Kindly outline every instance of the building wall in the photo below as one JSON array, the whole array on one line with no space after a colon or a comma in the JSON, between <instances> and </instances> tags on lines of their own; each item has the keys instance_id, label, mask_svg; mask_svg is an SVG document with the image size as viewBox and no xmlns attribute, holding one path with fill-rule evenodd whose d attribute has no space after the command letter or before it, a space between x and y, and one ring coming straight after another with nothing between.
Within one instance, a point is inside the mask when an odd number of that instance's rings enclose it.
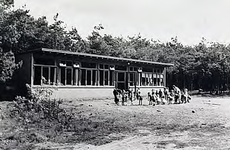
<instances>
[{"instance_id":1,"label":"building wall","mask_svg":"<svg viewBox=\"0 0 230 150\"><path fill-rule=\"evenodd\" d=\"M115 87L74 87L68 86L70 87L45 87L50 90L51 90L53 94L52 95L51 97L53 98L60 99L66 99L70 100L79 99L101 99L114 98L113 92L114 88ZM141 96L143 97L147 97L149 91L151 93L154 88L154 91L158 90L159 92L160 88L163 92L164 87L160 86L158 87L138 87L136 88L140 88ZM44 86L33 86L33 89L39 89L44 88ZM134 87L132 87L131 88L134 92Z\"/></svg>"},{"instance_id":2,"label":"building wall","mask_svg":"<svg viewBox=\"0 0 230 150\"><path fill-rule=\"evenodd\" d=\"M55 87L54 88L50 88L53 92L52 96L51 96L52 98L61 99L66 99L70 100L79 99L100 99L113 98L113 92L114 88L112 87L57 87L59 88ZM35 86L37 87L33 87L33 89L38 89L42 87Z\"/></svg>"},{"instance_id":3,"label":"building wall","mask_svg":"<svg viewBox=\"0 0 230 150\"><path fill-rule=\"evenodd\" d=\"M166 69L164 69L164 66L157 65L137 64L133 63L132 65L127 62L110 60L104 60L89 58L83 58L72 56L64 55L57 55L42 53L43 54L37 53L33 54L24 54L21 58L24 62L22 72L26 76L21 76L25 78L27 84L28 82L34 89L44 87L50 87L54 88L52 97L59 99L98 99L113 98L113 90L116 85L116 81L112 82L115 84L109 86L105 85L100 86L98 80L96 85L81 85L81 83L68 85L64 84L60 84L61 80L61 70L60 63L63 61L70 61L82 63L83 62L92 62L97 63L96 70L100 70L99 64L116 65L122 65L128 67L124 72L133 72L138 70L132 69L134 70L127 69L129 68L127 64L136 68L145 67L153 68L152 69L152 74L153 72L159 76L161 72L157 73L153 70L157 69L163 69L162 74L164 78L163 81L164 84L152 86L153 85L145 86L140 86L141 78L141 73L138 71L139 76L138 78L137 87L140 87L141 94L143 97L147 96L147 93L152 91L152 89L156 90L163 89L166 81ZM36 56L38 59L38 56L42 58L46 58L46 60L54 60L54 66L56 67L55 74L54 81L55 79L55 84L47 84L37 85L33 85L33 79L35 75L33 71L37 69L33 69L34 65L49 66L43 60L41 64L36 64ZM116 70L115 66L115 72L120 70ZM142 73L145 73L144 68L143 71ZM82 76L79 74L79 78ZM130 88L135 88L133 86ZM130 77L128 76L127 80ZM97 76L99 76L98 74L97 72ZM115 79L116 73L114 77ZM72 68L75 69L77 68Z\"/></svg>"}]
</instances>

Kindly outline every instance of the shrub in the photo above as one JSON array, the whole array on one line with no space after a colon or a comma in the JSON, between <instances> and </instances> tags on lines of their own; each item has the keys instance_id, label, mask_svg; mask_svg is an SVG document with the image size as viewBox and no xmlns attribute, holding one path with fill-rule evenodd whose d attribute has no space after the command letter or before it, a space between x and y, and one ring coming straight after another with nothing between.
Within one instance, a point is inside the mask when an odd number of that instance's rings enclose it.
<instances>
[{"instance_id":1,"label":"shrub","mask_svg":"<svg viewBox=\"0 0 230 150\"><path fill-rule=\"evenodd\" d=\"M28 91L28 95L27 97L17 96L15 99L8 107L10 110L10 116L15 118L19 121L24 125L32 124L46 127L47 126L52 127L53 125L57 125L59 131L64 131L62 130L67 129L70 127L71 121L73 118L73 114L71 113L66 112L65 108L61 108L62 100L52 99L51 97L53 90L54 89L46 88L42 88L38 90L34 91L27 85Z\"/></svg>"}]
</instances>

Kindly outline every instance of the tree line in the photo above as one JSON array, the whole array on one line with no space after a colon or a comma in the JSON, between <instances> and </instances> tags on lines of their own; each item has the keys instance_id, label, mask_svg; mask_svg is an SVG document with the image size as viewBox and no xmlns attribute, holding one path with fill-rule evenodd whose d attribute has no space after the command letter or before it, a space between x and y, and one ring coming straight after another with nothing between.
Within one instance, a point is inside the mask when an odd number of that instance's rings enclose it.
<instances>
[{"instance_id":1,"label":"tree line","mask_svg":"<svg viewBox=\"0 0 230 150\"><path fill-rule=\"evenodd\" d=\"M4 1L0 2L0 83L1 87L12 80L13 72L20 67L20 63L15 63L15 56L19 53L42 47L76 52L80 52L119 57L136 59L170 63L175 65L167 70L167 86L171 86L174 84L181 88L188 88L189 90L202 89L206 91L225 91L229 89L230 85L229 81L230 77L230 45L223 44L216 42L208 42L203 38L198 44L191 46L184 45L178 41L177 37L173 37L169 42L161 42L158 40L148 39L143 37L139 34L135 36L130 36L126 38L113 36L108 34L101 34L101 30L104 29L103 25L99 24L92 29L92 33L84 40L80 35L75 27L68 31L64 25L64 22L58 19L58 13L54 17L54 22L50 25L45 16L39 18L35 18L29 14L29 10L23 9L13 9L13 1Z\"/></svg>"}]
</instances>

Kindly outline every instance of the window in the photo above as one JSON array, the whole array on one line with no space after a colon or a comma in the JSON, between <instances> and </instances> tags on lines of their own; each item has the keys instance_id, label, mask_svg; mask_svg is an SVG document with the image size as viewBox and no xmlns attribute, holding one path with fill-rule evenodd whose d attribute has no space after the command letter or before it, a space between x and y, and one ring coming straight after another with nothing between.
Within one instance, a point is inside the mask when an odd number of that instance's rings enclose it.
<instances>
[{"instance_id":1,"label":"window","mask_svg":"<svg viewBox=\"0 0 230 150\"><path fill-rule=\"evenodd\" d=\"M68 66L72 67L73 66L73 62L71 61L66 61L66 66Z\"/></svg>"},{"instance_id":2,"label":"window","mask_svg":"<svg viewBox=\"0 0 230 150\"><path fill-rule=\"evenodd\" d=\"M94 86L98 84L96 83L97 81L96 77L97 79L97 70L93 70L92 81L92 85L94 85Z\"/></svg>"},{"instance_id":3,"label":"window","mask_svg":"<svg viewBox=\"0 0 230 150\"><path fill-rule=\"evenodd\" d=\"M72 68L67 68L66 71L66 84L68 85L72 85L73 83L73 73Z\"/></svg>"},{"instance_id":4,"label":"window","mask_svg":"<svg viewBox=\"0 0 230 150\"><path fill-rule=\"evenodd\" d=\"M49 84L49 67L42 67L42 83L45 84Z\"/></svg>"},{"instance_id":5,"label":"window","mask_svg":"<svg viewBox=\"0 0 230 150\"><path fill-rule=\"evenodd\" d=\"M51 59L45 58L34 56L34 69L33 76L34 76L33 80L33 84L36 85L55 85L56 83L56 70L55 61Z\"/></svg>"},{"instance_id":6,"label":"window","mask_svg":"<svg viewBox=\"0 0 230 150\"><path fill-rule=\"evenodd\" d=\"M158 85L157 84L157 78L154 78L154 86Z\"/></svg>"},{"instance_id":7,"label":"window","mask_svg":"<svg viewBox=\"0 0 230 150\"><path fill-rule=\"evenodd\" d=\"M112 86L114 85L114 71L110 70L110 77L109 81L110 81L109 85Z\"/></svg>"},{"instance_id":8,"label":"window","mask_svg":"<svg viewBox=\"0 0 230 150\"><path fill-rule=\"evenodd\" d=\"M153 86L153 80L154 82L153 78L153 74L150 72L143 72L142 75L142 80L141 78L142 86Z\"/></svg>"},{"instance_id":9,"label":"window","mask_svg":"<svg viewBox=\"0 0 230 150\"><path fill-rule=\"evenodd\" d=\"M34 69L34 85L41 85L41 66L35 66Z\"/></svg>"},{"instance_id":10,"label":"window","mask_svg":"<svg viewBox=\"0 0 230 150\"><path fill-rule=\"evenodd\" d=\"M59 78L61 85L79 85L79 71L78 66L79 68L79 63L71 61L61 61L59 64L60 69L59 76L60 74Z\"/></svg>"},{"instance_id":11,"label":"window","mask_svg":"<svg viewBox=\"0 0 230 150\"><path fill-rule=\"evenodd\" d=\"M141 85L144 86L163 86L164 84L164 79L163 81L164 76L163 73L163 69L161 68L153 68L155 69L149 68L145 68L141 69L144 71L141 74Z\"/></svg>"},{"instance_id":12,"label":"window","mask_svg":"<svg viewBox=\"0 0 230 150\"><path fill-rule=\"evenodd\" d=\"M97 82L97 72L96 70L88 69L81 69L81 85L93 85L95 86Z\"/></svg>"},{"instance_id":13,"label":"window","mask_svg":"<svg viewBox=\"0 0 230 150\"><path fill-rule=\"evenodd\" d=\"M118 81L125 81L125 76L123 72L120 73L119 71L118 76Z\"/></svg>"},{"instance_id":14,"label":"window","mask_svg":"<svg viewBox=\"0 0 230 150\"><path fill-rule=\"evenodd\" d=\"M103 64L99 64L99 79L98 77L99 81L99 85L102 86L113 86L114 84L114 66L112 65Z\"/></svg>"},{"instance_id":15,"label":"window","mask_svg":"<svg viewBox=\"0 0 230 150\"><path fill-rule=\"evenodd\" d=\"M157 78L157 86L160 86L160 80L161 79Z\"/></svg>"},{"instance_id":16,"label":"window","mask_svg":"<svg viewBox=\"0 0 230 150\"><path fill-rule=\"evenodd\" d=\"M130 86L134 86L135 84L135 77L136 73L134 72L130 72L129 75L129 80Z\"/></svg>"},{"instance_id":17,"label":"window","mask_svg":"<svg viewBox=\"0 0 230 150\"><path fill-rule=\"evenodd\" d=\"M152 72L154 70L152 68L148 68L146 67L141 70L144 72Z\"/></svg>"},{"instance_id":18,"label":"window","mask_svg":"<svg viewBox=\"0 0 230 150\"><path fill-rule=\"evenodd\" d=\"M81 65L82 68L96 68L96 63L94 63L82 62Z\"/></svg>"},{"instance_id":19,"label":"window","mask_svg":"<svg viewBox=\"0 0 230 150\"><path fill-rule=\"evenodd\" d=\"M34 64L41 65L55 65L55 64L54 60L46 58L38 57L35 56L34 59Z\"/></svg>"},{"instance_id":20,"label":"window","mask_svg":"<svg viewBox=\"0 0 230 150\"><path fill-rule=\"evenodd\" d=\"M56 67L52 67L43 65L35 65L34 68L34 85L55 85L56 83Z\"/></svg>"},{"instance_id":21,"label":"window","mask_svg":"<svg viewBox=\"0 0 230 150\"><path fill-rule=\"evenodd\" d=\"M81 71L81 85L86 85L86 80L85 82L86 78L86 71L87 70L83 69Z\"/></svg>"},{"instance_id":22,"label":"window","mask_svg":"<svg viewBox=\"0 0 230 150\"><path fill-rule=\"evenodd\" d=\"M119 70L126 71L126 66L122 66L116 65L115 68L115 70Z\"/></svg>"},{"instance_id":23,"label":"window","mask_svg":"<svg viewBox=\"0 0 230 150\"><path fill-rule=\"evenodd\" d=\"M51 85L55 85L56 83L56 67L51 67L50 70L50 83Z\"/></svg>"},{"instance_id":24,"label":"window","mask_svg":"<svg viewBox=\"0 0 230 150\"><path fill-rule=\"evenodd\" d=\"M92 72L91 74L92 71L91 70L87 70L87 71L86 74L87 72L86 76L87 77L86 80L87 78L86 82L87 80L87 85L91 85Z\"/></svg>"},{"instance_id":25,"label":"window","mask_svg":"<svg viewBox=\"0 0 230 150\"><path fill-rule=\"evenodd\" d=\"M65 68L61 68L61 85L66 85L65 78L66 80L65 72Z\"/></svg>"},{"instance_id":26,"label":"window","mask_svg":"<svg viewBox=\"0 0 230 150\"><path fill-rule=\"evenodd\" d=\"M104 72L105 71L101 70L99 72L100 79L99 77L100 85L104 85Z\"/></svg>"},{"instance_id":27,"label":"window","mask_svg":"<svg viewBox=\"0 0 230 150\"><path fill-rule=\"evenodd\" d=\"M104 81L105 79L105 84L103 85L109 85L109 71L103 71L105 72L105 76Z\"/></svg>"}]
</instances>

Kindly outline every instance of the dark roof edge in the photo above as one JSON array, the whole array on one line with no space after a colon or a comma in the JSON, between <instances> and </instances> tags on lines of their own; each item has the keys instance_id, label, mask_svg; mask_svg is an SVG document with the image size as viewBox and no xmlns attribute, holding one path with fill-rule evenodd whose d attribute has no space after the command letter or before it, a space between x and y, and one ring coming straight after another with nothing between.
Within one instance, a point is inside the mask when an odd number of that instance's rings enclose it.
<instances>
[{"instance_id":1,"label":"dark roof edge","mask_svg":"<svg viewBox=\"0 0 230 150\"><path fill-rule=\"evenodd\" d=\"M40 49L36 49L28 51L28 53L33 52L40 51L54 53L59 53L73 55L84 56L93 57L105 59L118 60L132 62L146 63L151 64L160 65L167 66L169 67L175 65L170 63L155 62L151 61L139 60L135 59L123 58L110 56L100 55L94 54L84 53L76 52L68 51L60 50L45 48L38 48Z\"/></svg>"}]
</instances>

